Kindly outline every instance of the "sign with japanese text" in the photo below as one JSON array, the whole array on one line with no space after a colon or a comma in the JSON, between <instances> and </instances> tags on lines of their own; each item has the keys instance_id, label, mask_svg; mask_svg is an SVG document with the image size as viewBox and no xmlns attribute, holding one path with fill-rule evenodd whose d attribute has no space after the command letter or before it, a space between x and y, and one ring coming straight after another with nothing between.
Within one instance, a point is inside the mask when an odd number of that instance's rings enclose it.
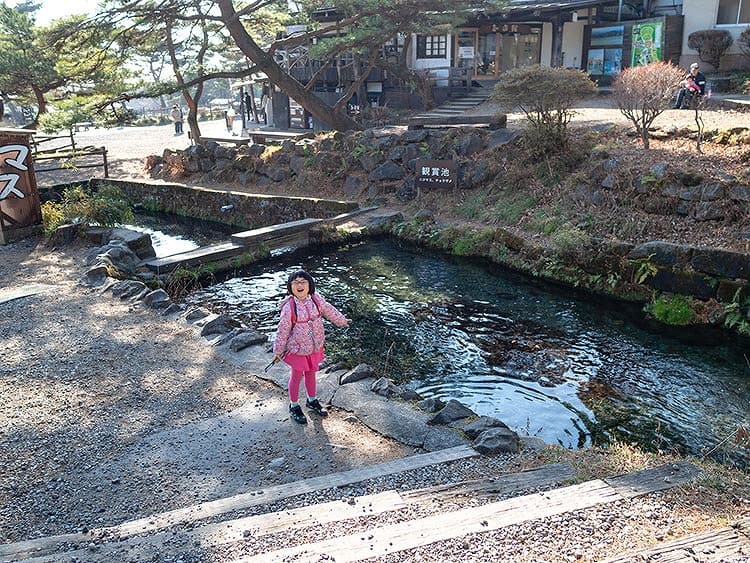
<instances>
[{"instance_id":1,"label":"sign with japanese text","mask_svg":"<svg viewBox=\"0 0 750 563\"><path fill-rule=\"evenodd\" d=\"M42 220L39 195L33 168L30 146L31 131L12 129L0 129L0 244L25 236L26 228L41 224Z\"/></svg>"},{"instance_id":2,"label":"sign with japanese text","mask_svg":"<svg viewBox=\"0 0 750 563\"><path fill-rule=\"evenodd\" d=\"M455 160L436 160L418 159L416 165L416 170L415 187L422 189L449 188L453 189L457 187L457 169Z\"/></svg>"}]
</instances>

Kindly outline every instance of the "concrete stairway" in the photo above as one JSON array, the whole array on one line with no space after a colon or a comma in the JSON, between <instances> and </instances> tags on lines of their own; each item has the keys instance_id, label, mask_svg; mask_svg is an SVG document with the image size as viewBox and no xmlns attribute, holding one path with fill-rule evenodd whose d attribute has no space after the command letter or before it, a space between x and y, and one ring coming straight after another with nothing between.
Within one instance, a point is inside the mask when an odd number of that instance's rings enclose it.
<instances>
[{"instance_id":1,"label":"concrete stairway","mask_svg":"<svg viewBox=\"0 0 750 563\"><path fill-rule=\"evenodd\" d=\"M206 561L354 561L391 555L396 560L410 560L408 550L470 537L473 545L482 540L486 533L524 522L557 518L562 514L636 497L683 484L695 478L700 473L692 464L674 464L617 477L567 485L576 475L567 463L551 464L523 472L492 475L479 479L408 490L387 488L388 477L401 472L430 470L444 464L478 455L468 446L461 446L268 488L184 508L111 527L0 546L0 560L45 562ZM750 541L743 533L725 541L723 553L750 547ZM364 494L350 495L346 486L361 482Z\"/></svg>"},{"instance_id":2,"label":"concrete stairway","mask_svg":"<svg viewBox=\"0 0 750 563\"><path fill-rule=\"evenodd\" d=\"M460 97L450 99L441 105L427 112L420 113L413 116L417 118L428 117L448 117L458 115L487 101L492 94L492 89L488 88L475 87L465 94Z\"/></svg>"}]
</instances>

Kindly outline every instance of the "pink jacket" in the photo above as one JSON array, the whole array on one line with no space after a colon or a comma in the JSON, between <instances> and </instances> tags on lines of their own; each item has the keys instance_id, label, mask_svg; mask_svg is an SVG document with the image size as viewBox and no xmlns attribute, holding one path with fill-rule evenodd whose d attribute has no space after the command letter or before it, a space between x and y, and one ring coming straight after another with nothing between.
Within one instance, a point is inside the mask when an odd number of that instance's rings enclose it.
<instances>
[{"instance_id":1,"label":"pink jacket","mask_svg":"<svg viewBox=\"0 0 750 563\"><path fill-rule=\"evenodd\" d=\"M346 318L332 305L325 300L320 294L315 293L320 312L310 296L302 300L292 296L282 305L281 316L274 341L273 350L274 354L281 356L286 352L302 356L310 355L314 352L323 348L325 338L322 318L324 317L338 326L346 326ZM297 323L292 325L292 299L296 303Z\"/></svg>"}]
</instances>

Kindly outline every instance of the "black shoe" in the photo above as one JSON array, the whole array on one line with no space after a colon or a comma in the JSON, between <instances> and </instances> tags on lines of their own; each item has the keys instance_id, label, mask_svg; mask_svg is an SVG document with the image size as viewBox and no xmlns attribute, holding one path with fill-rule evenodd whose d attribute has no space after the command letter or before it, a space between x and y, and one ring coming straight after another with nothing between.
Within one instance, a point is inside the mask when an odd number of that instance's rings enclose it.
<instances>
[{"instance_id":1,"label":"black shoe","mask_svg":"<svg viewBox=\"0 0 750 563\"><path fill-rule=\"evenodd\" d=\"M314 412L318 415L324 417L328 415L328 411L321 405L317 398L312 400L308 399L306 401L306 407L310 410Z\"/></svg>"},{"instance_id":2,"label":"black shoe","mask_svg":"<svg viewBox=\"0 0 750 563\"><path fill-rule=\"evenodd\" d=\"M307 419L300 406L298 405L290 405L289 410L291 419L300 424L307 424Z\"/></svg>"}]
</instances>

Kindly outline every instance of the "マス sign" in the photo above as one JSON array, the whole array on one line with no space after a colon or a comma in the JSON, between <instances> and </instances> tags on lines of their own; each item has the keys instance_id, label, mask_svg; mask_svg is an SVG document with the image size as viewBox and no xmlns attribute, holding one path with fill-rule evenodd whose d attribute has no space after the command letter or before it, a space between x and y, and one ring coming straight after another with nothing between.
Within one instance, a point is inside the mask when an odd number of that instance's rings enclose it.
<instances>
[{"instance_id":1,"label":"\u30de\u30b9 sign","mask_svg":"<svg viewBox=\"0 0 750 563\"><path fill-rule=\"evenodd\" d=\"M457 186L457 169L455 160L436 160L418 159L416 165L416 169L415 186L420 189L427 189L444 188L455 189Z\"/></svg>"},{"instance_id":2,"label":"\u30de\u30b9 sign","mask_svg":"<svg viewBox=\"0 0 750 563\"><path fill-rule=\"evenodd\" d=\"M25 236L42 221L39 195L33 168L30 147L30 131L11 129L0 129L0 245Z\"/></svg>"}]
</instances>

